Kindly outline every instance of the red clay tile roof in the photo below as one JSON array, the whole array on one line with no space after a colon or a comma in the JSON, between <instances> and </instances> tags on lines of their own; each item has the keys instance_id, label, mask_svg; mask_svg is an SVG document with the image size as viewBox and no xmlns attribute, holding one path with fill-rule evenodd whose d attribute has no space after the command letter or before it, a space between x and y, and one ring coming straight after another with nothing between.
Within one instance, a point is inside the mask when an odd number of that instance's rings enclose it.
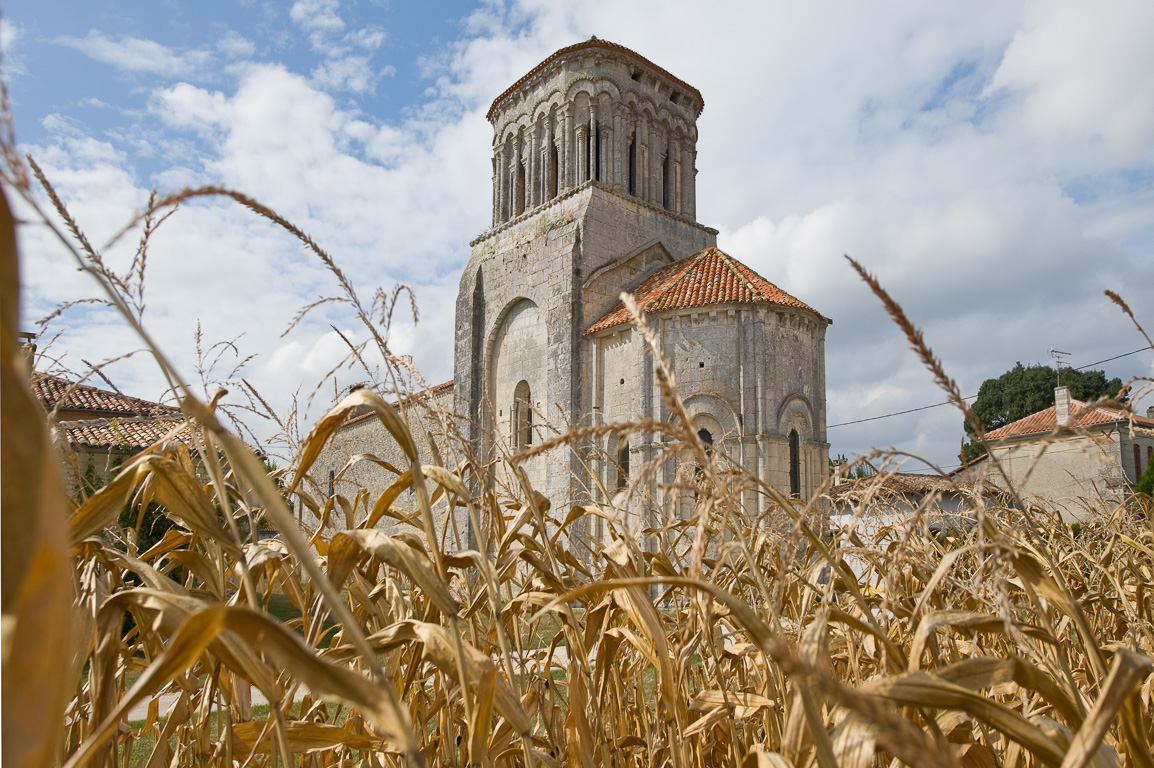
<instances>
[{"instance_id":1,"label":"red clay tile roof","mask_svg":"<svg viewBox=\"0 0 1154 768\"><path fill-rule=\"evenodd\" d=\"M668 310L693 308L730 303L766 303L806 310L827 323L833 322L815 310L771 283L743 264L717 248L709 248L694 256L662 268L643 281L633 292L639 309L647 314ZM586 330L585 335L630 322L630 316L623 302L619 301L610 311Z\"/></svg>"},{"instance_id":2,"label":"red clay tile roof","mask_svg":"<svg viewBox=\"0 0 1154 768\"><path fill-rule=\"evenodd\" d=\"M1086 403L1070 398L1070 419L1067 427L1084 427L1133 421L1138 426L1154 429L1154 420L1139 416L1128 410ZM1056 428L1056 405L986 433L987 439L997 439L1022 436L1050 432Z\"/></svg>"},{"instance_id":3,"label":"red clay tile roof","mask_svg":"<svg viewBox=\"0 0 1154 768\"><path fill-rule=\"evenodd\" d=\"M159 418L119 418L64 422L58 426L66 436L70 445L79 448L116 448L133 452L141 450L159 441L175 428L180 428L172 438L187 443L191 443L191 435L187 425L181 417L163 417Z\"/></svg>"},{"instance_id":4,"label":"red clay tile roof","mask_svg":"<svg viewBox=\"0 0 1154 768\"><path fill-rule=\"evenodd\" d=\"M884 473L877 475L845 480L832 488L828 495L834 501L858 500L862 497L878 493L902 495L924 495L932 492L956 494L960 491L971 491L975 488L973 482L969 480L957 479L935 474L895 473Z\"/></svg>"},{"instance_id":5,"label":"red clay tile roof","mask_svg":"<svg viewBox=\"0 0 1154 768\"><path fill-rule=\"evenodd\" d=\"M179 412L178 408L99 389L95 387L70 381L62 377L40 372L32 372L31 383L33 393L48 411L55 409L61 412L75 411L88 412L96 416L149 416L172 415Z\"/></svg>"},{"instance_id":6,"label":"red clay tile roof","mask_svg":"<svg viewBox=\"0 0 1154 768\"><path fill-rule=\"evenodd\" d=\"M660 74L679 87L684 89L695 96L699 105L696 116L699 116L704 105L703 97L699 91L655 64L628 48L608 41L599 39L594 36L588 40L560 49L548 57L499 95L493 102L486 116L491 123L496 114L498 106L503 100L555 60L577 51L598 48L625 54Z\"/></svg>"}]
</instances>

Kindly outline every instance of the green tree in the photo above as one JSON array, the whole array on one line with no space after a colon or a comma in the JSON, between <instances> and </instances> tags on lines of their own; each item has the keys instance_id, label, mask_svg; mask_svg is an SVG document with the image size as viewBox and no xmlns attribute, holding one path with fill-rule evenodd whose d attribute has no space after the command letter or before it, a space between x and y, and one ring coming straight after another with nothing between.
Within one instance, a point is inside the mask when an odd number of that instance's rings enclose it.
<instances>
[{"instance_id":1,"label":"green tree","mask_svg":"<svg viewBox=\"0 0 1154 768\"><path fill-rule=\"evenodd\" d=\"M1154 498L1154 462L1150 462L1146 470L1141 477L1135 487L1135 493L1142 493Z\"/></svg>"},{"instance_id":2,"label":"green tree","mask_svg":"<svg viewBox=\"0 0 1154 768\"><path fill-rule=\"evenodd\" d=\"M981 386L972 409L987 430L993 430L1042 410L1054 404L1054 390L1058 385L1058 373L1054 368L1044 365L1023 366L1019 361L1013 368L996 378L987 379ZM1064 368L1061 373L1061 385L1069 387L1072 398L1082 401L1094 401L1102 397L1120 397L1126 399L1120 378L1107 379L1103 371L1082 371ZM985 450L975 441L972 425L967 422L964 426L968 439L963 445L961 458L964 463L981 455Z\"/></svg>"}]
</instances>

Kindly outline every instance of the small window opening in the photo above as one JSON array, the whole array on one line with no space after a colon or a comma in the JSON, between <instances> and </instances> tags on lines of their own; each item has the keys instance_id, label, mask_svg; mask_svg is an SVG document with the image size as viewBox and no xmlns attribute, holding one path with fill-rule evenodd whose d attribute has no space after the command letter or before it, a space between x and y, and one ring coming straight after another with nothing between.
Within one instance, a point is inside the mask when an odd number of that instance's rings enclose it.
<instances>
[{"instance_id":1,"label":"small window opening","mask_svg":"<svg viewBox=\"0 0 1154 768\"><path fill-rule=\"evenodd\" d=\"M619 382L619 384L623 385L625 382L624 378L621 378Z\"/></svg>"},{"instance_id":2,"label":"small window opening","mask_svg":"<svg viewBox=\"0 0 1154 768\"><path fill-rule=\"evenodd\" d=\"M789 470L790 492L792 497L800 497L801 491L800 466L800 439L797 430L791 430L789 437Z\"/></svg>"},{"instance_id":3,"label":"small window opening","mask_svg":"<svg viewBox=\"0 0 1154 768\"><path fill-rule=\"evenodd\" d=\"M516 170L516 183L514 216L522 214L525 209L525 191L526 187L525 180L525 168L524 163L518 163Z\"/></svg>"},{"instance_id":4,"label":"small window opening","mask_svg":"<svg viewBox=\"0 0 1154 768\"><path fill-rule=\"evenodd\" d=\"M335 494L335 470L330 470L328 474L328 495L331 499Z\"/></svg>"},{"instance_id":5,"label":"small window opening","mask_svg":"<svg viewBox=\"0 0 1154 768\"><path fill-rule=\"evenodd\" d=\"M643 74L639 71L635 71L631 73L631 78L633 81L640 82Z\"/></svg>"},{"instance_id":6,"label":"small window opening","mask_svg":"<svg viewBox=\"0 0 1154 768\"><path fill-rule=\"evenodd\" d=\"M661 182L662 206L667 210L672 210L671 182L672 181L671 162L671 157L667 154L662 158L661 171Z\"/></svg>"},{"instance_id":7,"label":"small window opening","mask_svg":"<svg viewBox=\"0 0 1154 768\"><path fill-rule=\"evenodd\" d=\"M703 362L699 362L699 368L703 368L705 367L705 363Z\"/></svg>"},{"instance_id":8,"label":"small window opening","mask_svg":"<svg viewBox=\"0 0 1154 768\"><path fill-rule=\"evenodd\" d=\"M616 489L622 489L628 485L629 477L629 444L628 440L623 440L618 448L617 457L617 476Z\"/></svg>"},{"instance_id":9,"label":"small window opening","mask_svg":"<svg viewBox=\"0 0 1154 768\"><path fill-rule=\"evenodd\" d=\"M515 388L513 406L511 410L512 420L512 432L516 450L521 451L526 449L532 445L533 439L531 398L529 384L523 380Z\"/></svg>"},{"instance_id":10,"label":"small window opening","mask_svg":"<svg viewBox=\"0 0 1154 768\"><path fill-rule=\"evenodd\" d=\"M637 173L637 163L636 136L630 138L628 149L628 193L636 197L637 191L637 185L636 181Z\"/></svg>"},{"instance_id":11,"label":"small window opening","mask_svg":"<svg viewBox=\"0 0 1154 768\"><path fill-rule=\"evenodd\" d=\"M550 159L548 172L549 176L549 198L552 199L558 194L558 169L559 165L558 160L558 153L556 144L553 144L550 151Z\"/></svg>"},{"instance_id":12,"label":"small window opening","mask_svg":"<svg viewBox=\"0 0 1154 768\"><path fill-rule=\"evenodd\" d=\"M712 454L713 440L712 434L707 429L702 429L697 432L698 437L703 444L707 458L711 458ZM695 479L699 485L703 480L705 473L703 468L699 464L695 466ZM697 493L695 490L695 498L697 498Z\"/></svg>"}]
</instances>

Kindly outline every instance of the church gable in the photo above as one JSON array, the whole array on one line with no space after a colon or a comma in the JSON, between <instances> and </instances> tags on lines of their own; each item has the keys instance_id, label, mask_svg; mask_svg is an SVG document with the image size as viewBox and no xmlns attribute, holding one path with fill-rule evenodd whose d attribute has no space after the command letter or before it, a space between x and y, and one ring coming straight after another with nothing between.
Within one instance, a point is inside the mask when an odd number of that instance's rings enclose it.
<instances>
[{"instance_id":1,"label":"church gable","mask_svg":"<svg viewBox=\"0 0 1154 768\"><path fill-rule=\"evenodd\" d=\"M674 259L660 239L653 239L595 271L587 278L582 286L585 317L599 317L618 301L621 292L631 290L647 276L655 271L672 263Z\"/></svg>"}]
</instances>

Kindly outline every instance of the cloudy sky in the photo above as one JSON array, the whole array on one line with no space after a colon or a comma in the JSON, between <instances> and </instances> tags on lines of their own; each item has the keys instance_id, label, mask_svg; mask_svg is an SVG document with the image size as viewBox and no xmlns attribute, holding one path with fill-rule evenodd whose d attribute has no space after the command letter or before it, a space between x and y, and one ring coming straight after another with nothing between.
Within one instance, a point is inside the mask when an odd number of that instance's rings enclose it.
<instances>
[{"instance_id":1,"label":"cloudy sky","mask_svg":"<svg viewBox=\"0 0 1154 768\"><path fill-rule=\"evenodd\" d=\"M1141 349L1144 341L1102 291L1118 290L1148 330L1154 331L1154 93L1154 5L1146 0L1085 2L624 2L620 0L411 3L382 0L261 1L17 0L4 3L1 41L18 142L44 169L93 243L103 244L145 204L150 191L214 184L241 190L297 223L333 255L363 300L406 283L417 297L419 322L398 311L388 338L394 353L412 356L430 384L452 377L453 302L470 241L489 226L491 128L483 117L494 97L554 50L595 35L626 45L698 88L707 102L699 123L698 218L718 230L721 247L835 320L827 335L828 423L832 425L942 402L943 397L842 255L862 261L906 309L967 395L1015 363L1047 362L1056 347L1077 367ZM344 306L325 303L282 336L301 307L339 292L334 275L288 235L227 200L188 203L155 232L147 265L144 322L188 380L197 381L196 327L202 351L224 341L218 376L253 355L240 372L279 410L306 396L347 351L335 328L356 343L367 337ZM962 433L957 411L936 408L829 430L832 455L892 446L953 467ZM23 227L23 321L28 328L61 302L95 294L94 286L44 227ZM84 304L53 322L51 355L73 370L141 347L112 313ZM106 374L127 392L159 399L164 385L153 363L139 354L107 367ZM1154 375L1154 354L1147 350L1098 366L1122 378ZM129 265L138 232L108 248L107 263L120 270ZM330 383L308 418L332 400ZM342 384L365 378L356 370L339 373Z\"/></svg>"}]
</instances>

